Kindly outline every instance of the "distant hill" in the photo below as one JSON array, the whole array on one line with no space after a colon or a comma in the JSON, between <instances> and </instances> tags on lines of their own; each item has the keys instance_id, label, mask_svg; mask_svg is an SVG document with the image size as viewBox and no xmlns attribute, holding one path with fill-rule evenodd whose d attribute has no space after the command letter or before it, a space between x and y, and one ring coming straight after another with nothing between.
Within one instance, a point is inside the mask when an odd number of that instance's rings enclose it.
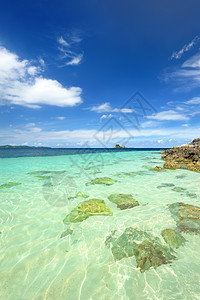
<instances>
[{"instance_id":1,"label":"distant hill","mask_svg":"<svg viewBox=\"0 0 200 300\"><path fill-rule=\"evenodd\" d=\"M22 145L18 146L6 145L2 145L1 147L0 145L1 150L2 148L5 149L12 149L19 148L26 149L26 148L28 149L33 148L31 149L36 148L51 149L51 147L46 147L38 146L40 147L30 146Z\"/></svg>"}]
</instances>

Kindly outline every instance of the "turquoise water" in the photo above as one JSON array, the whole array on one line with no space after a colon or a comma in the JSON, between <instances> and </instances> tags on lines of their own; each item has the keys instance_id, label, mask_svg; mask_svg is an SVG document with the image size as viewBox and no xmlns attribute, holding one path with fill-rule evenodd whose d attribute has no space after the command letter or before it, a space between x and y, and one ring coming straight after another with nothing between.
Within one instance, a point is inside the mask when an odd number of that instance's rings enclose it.
<instances>
[{"instance_id":1,"label":"turquoise water","mask_svg":"<svg viewBox=\"0 0 200 300\"><path fill-rule=\"evenodd\" d=\"M176 224L169 211L167 205L179 201L190 204L200 206L200 174L182 169L157 172L151 169L157 165L162 166L163 162L159 151L132 151L112 153L93 153L77 155L42 157L31 157L9 158L0 159L0 185L10 182L21 183L11 187L0 188L0 236L1 240L0 261L0 299L13 300L68 299L66 300L90 299L94 300L103 299L123 300L130 299L200 299L200 236L194 234L182 233L186 241L185 245L175 250L177 258L168 264L153 268L141 273L137 267L135 257L124 258L119 261L115 261L111 251L105 244L106 238L114 229L121 233L129 226L145 231L156 237L160 237L162 243L161 231L166 228L175 228ZM62 221L69 212L81 202L87 200L81 197L75 197L78 192L86 193L90 198L103 199L108 207L113 211L113 216L93 216L80 223L64 225ZM141 205L130 209L121 210L113 203L108 200L108 196L114 193L124 193L132 195ZM110 186L100 185L94 185L86 186L85 184L95 178L104 176L114 178L117 182ZM46 178L36 177L36 174L27 174L35 171L48 171L55 172L43 174ZM174 186L157 187L163 184L174 184ZM62 233L69 229L71 234ZM186 189L177 189L173 191L174 187ZM59 173L54 171L64 171Z\"/></svg>"}]
</instances>

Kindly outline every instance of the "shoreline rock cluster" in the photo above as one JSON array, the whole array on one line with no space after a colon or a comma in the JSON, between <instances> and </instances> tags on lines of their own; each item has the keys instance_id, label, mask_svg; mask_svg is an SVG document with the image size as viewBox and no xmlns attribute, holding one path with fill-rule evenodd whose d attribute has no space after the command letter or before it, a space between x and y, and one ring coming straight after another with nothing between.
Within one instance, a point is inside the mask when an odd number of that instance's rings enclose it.
<instances>
[{"instance_id":1,"label":"shoreline rock cluster","mask_svg":"<svg viewBox=\"0 0 200 300\"><path fill-rule=\"evenodd\" d=\"M187 169L193 171L200 172L200 138L196 139L195 139L190 143L175 147L171 149L164 150L163 154L162 155L162 159L165 160L164 166L164 169L180 169L181 168ZM156 171L162 171L163 169L163 168L157 166L153 169Z\"/></svg>"}]
</instances>

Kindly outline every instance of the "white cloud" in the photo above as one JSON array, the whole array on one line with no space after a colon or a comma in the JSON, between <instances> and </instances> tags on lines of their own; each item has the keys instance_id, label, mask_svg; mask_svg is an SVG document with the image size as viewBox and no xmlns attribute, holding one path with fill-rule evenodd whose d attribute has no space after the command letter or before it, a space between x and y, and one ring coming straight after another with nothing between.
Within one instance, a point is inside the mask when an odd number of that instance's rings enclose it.
<instances>
[{"instance_id":1,"label":"white cloud","mask_svg":"<svg viewBox=\"0 0 200 300\"><path fill-rule=\"evenodd\" d=\"M163 143L164 142L161 138L161 140L156 141L159 143Z\"/></svg>"},{"instance_id":2,"label":"white cloud","mask_svg":"<svg viewBox=\"0 0 200 300\"><path fill-rule=\"evenodd\" d=\"M174 139L169 139L169 142L172 142L173 140Z\"/></svg>"},{"instance_id":3,"label":"white cloud","mask_svg":"<svg viewBox=\"0 0 200 300\"><path fill-rule=\"evenodd\" d=\"M61 120L63 120L67 118L63 116L59 116L57 117L56 118L56 119Z\"/></svg>"},{"instance_id":4,"label":"white cloud","mask_svg":"<svg viewBox=\"0 0 200 300\"><path fill-rule=\"evenodd\" d=\"M99 118L102 119L111 118L115 116L111 114L107 115L103 114L105 115L103 115Z\"/></svg>"},{"instance_id":5,"label":"white cloud","mask_svg":"<svg viewBox=\"0 0 200 300\"><path fill-rule=\"evenodd\" d=\"M197 104L200 104L200 97L193 97L193 98L185 102L185 104L193 104L191 105L195 104L193 105Z\"/></svg>"},{"instance_id":6,"label":"white cloud","mask_svg":"<svg viewBox=\"0 0 200 300\"><path fill-rule=\"evenodd\" d=\"M72 106L82 103L81 95L82 91L80 87L72 87L66 88L61 85L57 80L47 79L37 75L42 72L41 67L34 66L27 60L20 60L16 54L10 52L6 49L0 46L0 105L9 104L21 105L32 108L39 108L43 105L52 105L61 107Z\"/></svg>"},{"instance_id":7,"label":"white cloud","mask_svg":"<svg viewBox=\"0 0 200 300\"><path fill-rule=\"evenodd\" d=\"M160 121L176 121L185 120L185 121L189 119L186 115L184 115L172 110L167 110L169 111L163 111L158 113L151 116L146 117L149 119L152 119Z\"/></svg>"},{"instance_id":8,"label":"white cloud","mask_svg":"<svg viewBox=\"0 0 200 300\"><path fill-rule=\"evenodd\" d=\"M174 53L171 55L171 59L175 58L176 59L180 59L181 57L184 53L189 51L193 46L199 42L200 38L197 36L188 44L184 45L182 49L179 51L172 52Z\"/></svg>"},{"instance_id":9,"label":"white cloud","mask_svg":"<svg viewBox=\"0 0 200 300\"><path fill-rule=\"evenodd\" d=\"M118 109L120 108L115 108L113 109L110 104L109 102L106 102L98 106L93 106L91 109L91 111L94 111L98 113L110 112L123 113L132 113L135 111L132 109L126 108Z\"/></svg>"},{"instance_id":10,"label":"white cloud","mask_svg":"<svg viewBox=\"0 0 200 300\"><path fill-rule=\"evenodd\" d=\"M83 40L78 36L79 35L71 34L68 39L70 40L66 41L61 35L57 40L57 41L59 45L58 49L61 53L60 60L61 58L64 62L64 65L62 66L70 66L78 65L82 62L83 58L83 54L77 52L77 45Z\"/></svg>"}]
</instances>

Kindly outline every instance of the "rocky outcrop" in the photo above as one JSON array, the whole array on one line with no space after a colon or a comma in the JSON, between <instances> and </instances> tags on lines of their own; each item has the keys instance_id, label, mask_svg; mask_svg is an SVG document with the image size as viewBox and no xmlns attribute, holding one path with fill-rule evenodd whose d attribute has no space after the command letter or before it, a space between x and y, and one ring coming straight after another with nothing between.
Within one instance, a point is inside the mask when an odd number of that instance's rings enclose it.
<instances>
[{"instance_id":1,"label":"rocky outcrop","mask_svg":"<svg viewBox=\"0 0 200 300\"><path fill-rule=\"evenodd\" d=\"M161 168L163 167L157 166L153 169L156 171L163 171L165 169Z\"/></svg>"},{"instance_id":2,"label":"rocky outcrop","mask_svg":"<svg viewBox=\"0 0 200 300\"><path fill-rule=\"evenodd\" d=\"M104 200L96 199L89 199L91 200L81 202L67 215L63 221L64 224L68 224L70 222L74 223L81 222L87 219L88 217L96 215L103 215L108 216L113 215L113 214L109 207L105 204Z\"/></svg>"},{"instance_id":3,"label":"rocky outcrop","mask_svg":"<svg viewBox=\"0 0 200 300\"><path fill-rule=\"evenodd\" d=\"M116 144L114 148L117 149L122 149L127 147L125 146L121 146L118 144Z\"/></svg>"},{"instance_id":4,"label":"rocky outcrop","mask_svg":"<svg viewBox=\"0 0 200 300\"><path fill-rule=\"evenodd\" d=\"M170 160L166 160L164 164L164 168L167 169L180 169L181 167L181 165L176 164L175 161L174 162L171 158Z\"/></svg>"}]
</instances>

